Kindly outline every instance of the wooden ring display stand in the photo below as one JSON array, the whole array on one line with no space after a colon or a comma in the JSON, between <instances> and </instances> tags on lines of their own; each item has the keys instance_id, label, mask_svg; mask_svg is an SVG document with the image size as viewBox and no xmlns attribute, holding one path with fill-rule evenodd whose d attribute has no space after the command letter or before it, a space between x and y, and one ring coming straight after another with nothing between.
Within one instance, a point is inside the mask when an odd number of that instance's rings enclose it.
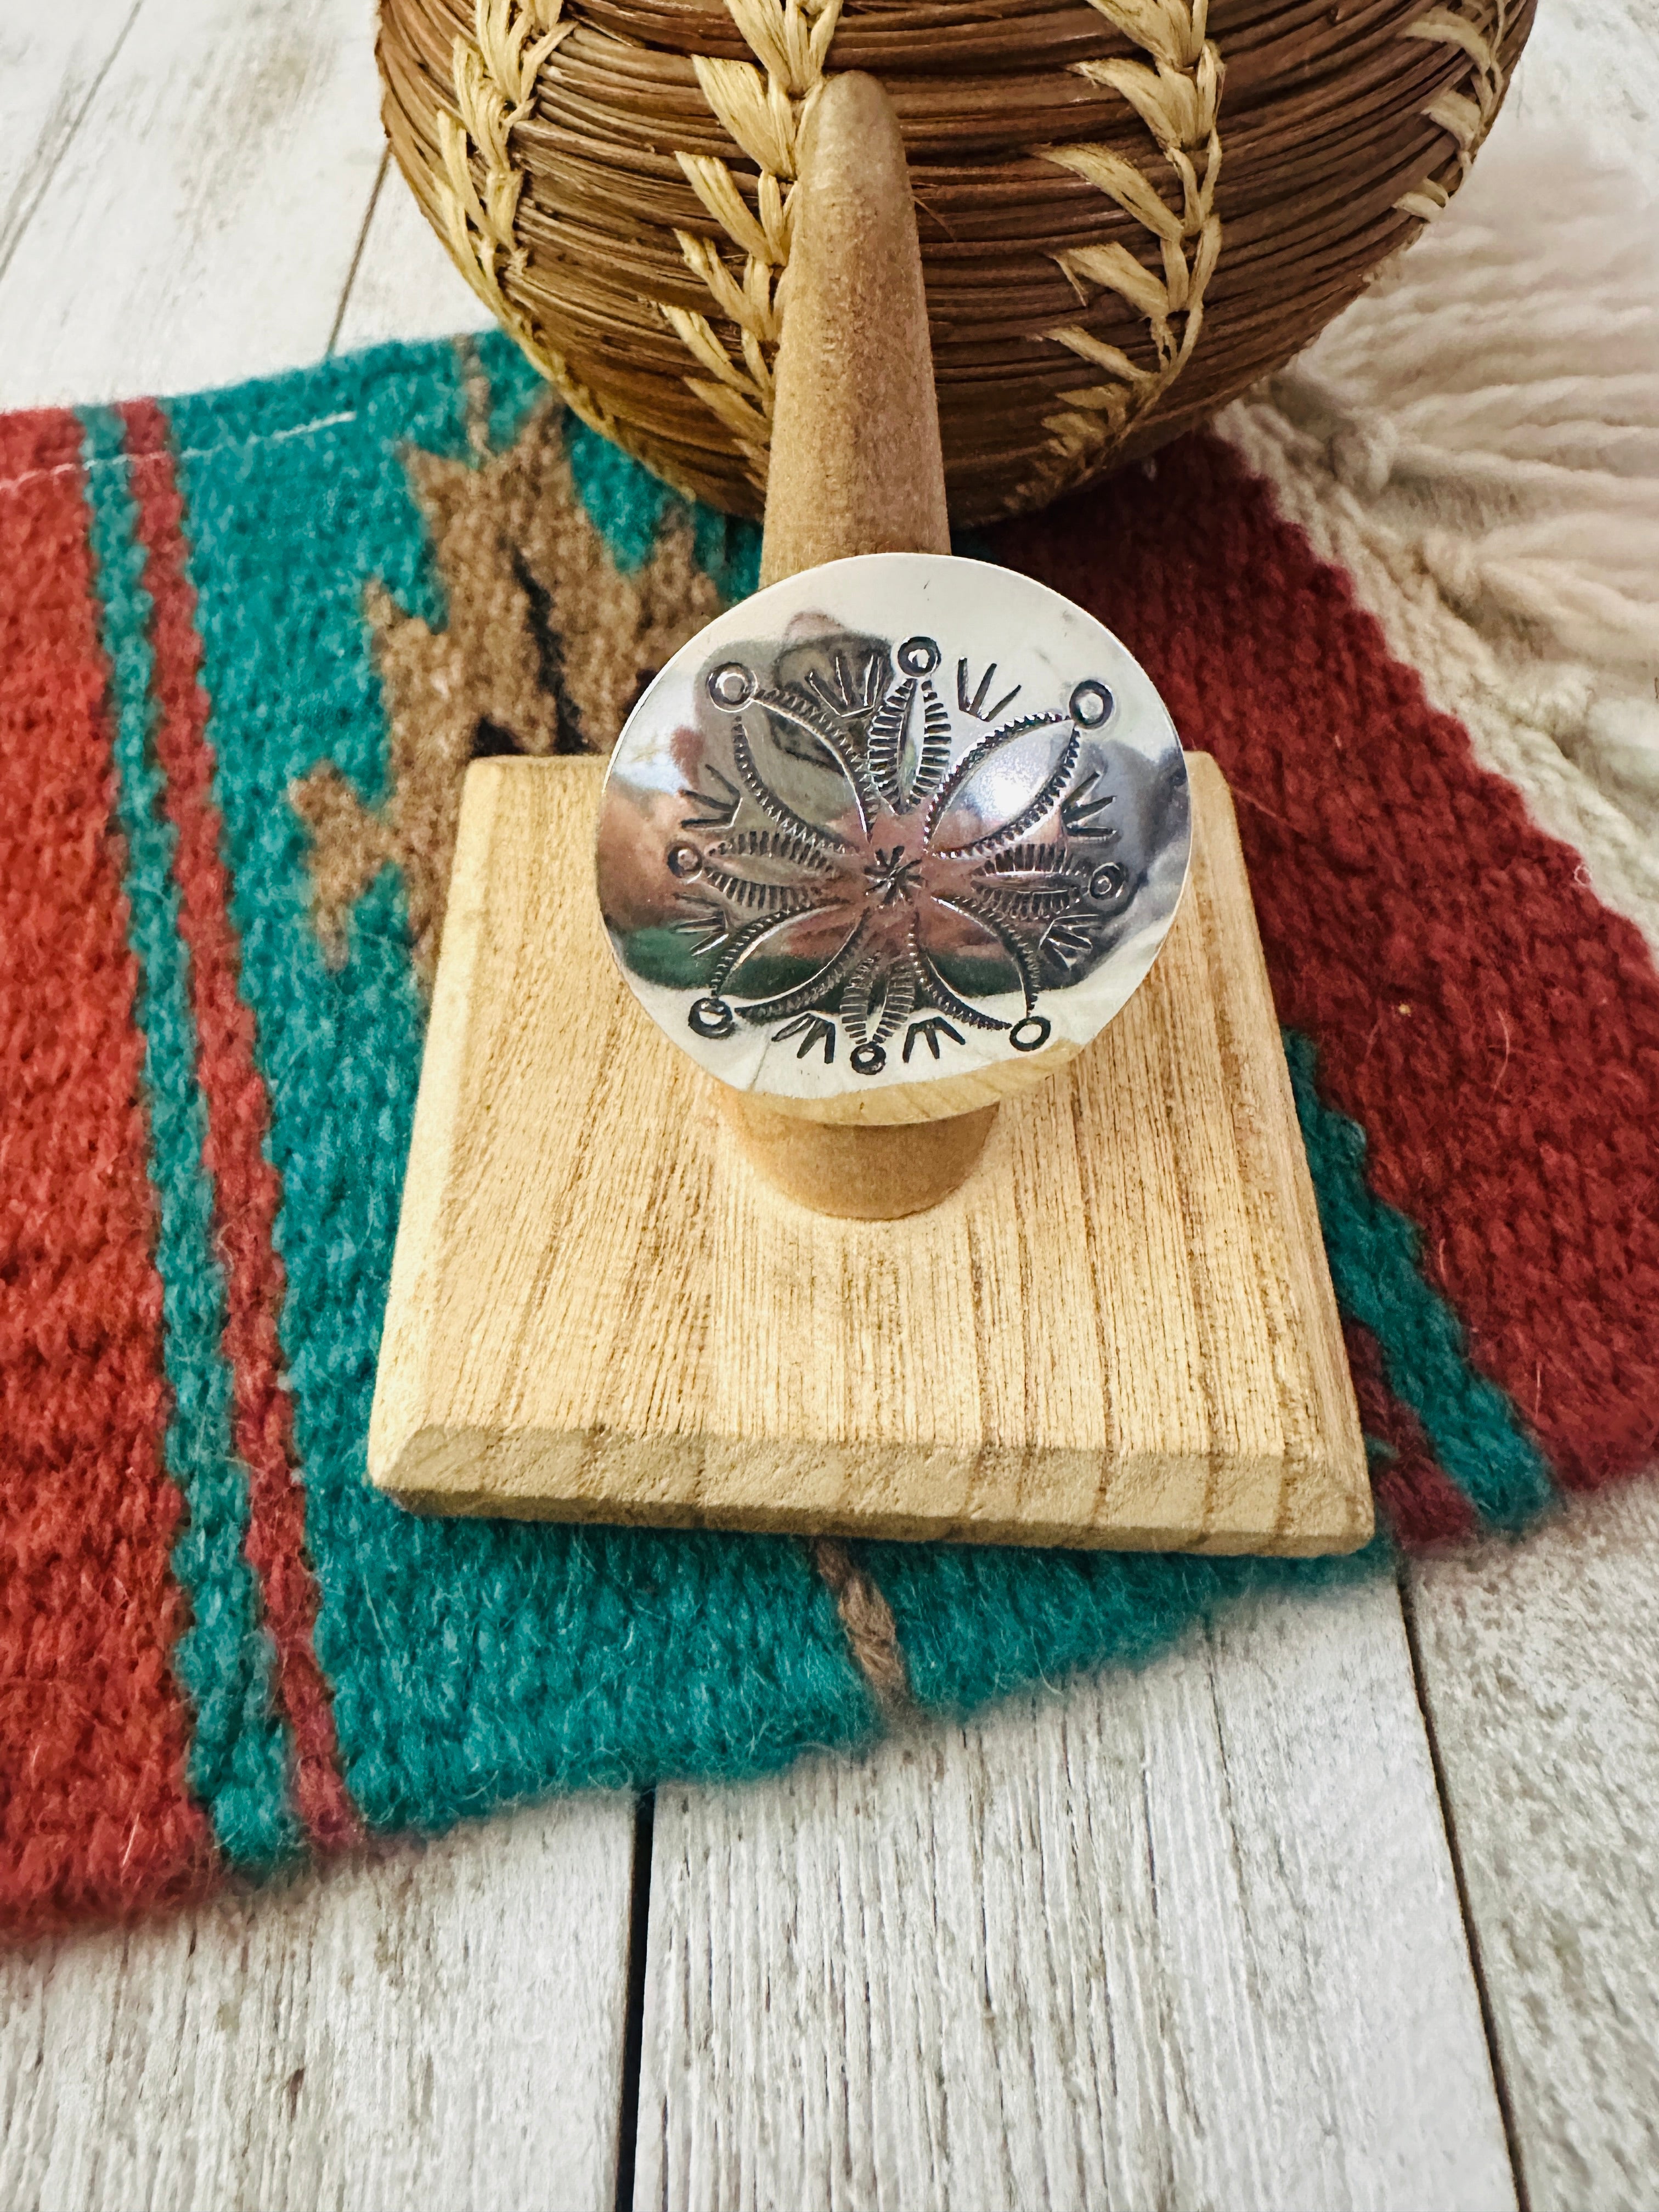
<instances>
[{"instance_id":1,"label":"wooden ring display stand","mask_svg":"<svg viewBox=\"0 0 1659 2212\"><path fill-rule=\"evenodd\" d=\"M373 1479L422 1511L1079 1546L1309 1553L1354 1547L1372 1528L1367 1462L1230 801L1212 763L1190 756L1195 851L1188 892L1147 981L1091 1047L1018 1097L935 1101L926 1119L888 1128L811 1121L729 1091L675 1049L632 1001L605 949L596 904L565 889L588 874L601 764L566 759L479 761L469 770L388 1304L368 1449ZM775 427L763 580L854 552L949 550L943 476L911 194L891 106L873 80L848 74L829 82L806 139Z\"/></svg>"}]
</instances>

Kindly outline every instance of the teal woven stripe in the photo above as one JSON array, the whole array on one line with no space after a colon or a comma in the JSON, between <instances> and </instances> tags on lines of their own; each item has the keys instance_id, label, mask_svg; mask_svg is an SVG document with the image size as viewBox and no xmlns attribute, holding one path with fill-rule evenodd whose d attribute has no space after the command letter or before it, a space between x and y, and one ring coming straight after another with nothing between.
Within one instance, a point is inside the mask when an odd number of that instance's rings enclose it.
<instances>
[{"instance_id":1,"label":"teal woven stripe","mask_svg":"<svg viewBox=\"0 0 1659 2212\"><path fill-rule=\"evenodd\" d=\"M1395 1553L1387 1529L1357 1554L1311 1560L1000 1550L987 1547L868 1544L857 1548L890 1603L916 1696L924 1705L958 1711L1069 1669L1146 1662L1220 1604L1249 1593L1329 1587L1389 1568ZM1539 1512L1553 1494L1547 1470L1502 1392L1471 1368L1457 1316L1421 1277L1417 1231L1365 1184L1364 1130L1318 1099L1314 1083L1315 1048L1305 1037L1286 1031L1285 1042L1337 1295L1345 1312L1370 1328L1382 1346L1392 1389L1417 1412L1442 1466L1489 1522L1514 1528Z\"/></svg>"},{"instance_id":2,"label":"teal woven stripe","mask_svg":"<svg viewBox=\"0 0 1659 2212\"><path fill-rule=\"evenodd\" d=\"M1366 1138L1360 1126L1320 1099L1316 1081L1316 1050L1310 1038L1286 1030L1285 1046L1337 1299L1346 1314L1370 1329L1381 1345L1390 1389L1418 1414L1442 1467L1486 1521L1505 1528L1521 1528L1549 1504L1555 1492L1547 1463L1524 1432L1507 1395L1472 1367L1462 1321L1421 1274L1419 1233L1411 1221L1371 1192L1364 1176Z\"/></svg>"},{"instance_id":3,"label":"teal woven stripe","mask_svg":"<svg viewBox=\"0 0 1659 2212\"><path fill-rule=\"evenodd\" d=\"M91 543L102 608L102 639L111 668L118 816L126 842L130 940L140 969L137 1015L143 1036L151 1146L150 1172L159 1202L158 1265L163 1285L164 1359L175 1407L166 1441L167 1462L187 1507L171 1564L191 1602L191 1622L174 1651L174 1668L196 1719L189 1772L225 1854L240 1866L263 1867L296 1846L300 1837L287 1805L288 1744L271 1699L272 1652L259 1623L258 1585L242 1550L248 1520L246 1477L232 1449L232 1385L222 1349L226 1289L213 1245L214 1188L203 1161L207 1115L197 1079L198 1042L173 863L177 835L161 811L164 779L153 757L152 614L119 416L102 409L82 416Z\"/></svg>"},{"instance_id":4,"label":"teal woven stripe","mask_svg":"<svg viewBox=\"0 0 1659 2212\"><path fill-rule=\"evenodd\" d=\"M352 1797L375 1827L434 1827L534 1793L683 1773L744 1775L781 1765L806 1747L860 1741L877 1719L829 1594L797 1545L778 1540L417 1518L404 1513L368 1481L363 1462L375 1362L420 1059L422 1017L399 879L388 868L354 908L345 962L326 958L312 921L308 834L289 797L292 783L326 758L371 802L388 788L390 757L385 701L363 604L371 581L435 629L446 621L444 586L403 458L411 447L459 460L469 451L463 357L450 344L388 348L285 379L167 403L191 526L190 553L241 973L271 1098L270 1156L283 1184L277 1235L288 1286L280 1322L306 1496L306 1532L321 1600L316 1633ZM644 471L586 448L586 493L608 544L635 553L662 494ZM495 333L477 342L501 436L540 395L507 340ZM729 532L734 560L755 533Z\"/></svg>"},{"instance_id":5,"label":"teal woven stripe","mask_svg":"<svg viewBox=\"0 0 1659 2212\"><path fill-rule=\"evenodd\" d=\"M1223 1605L1252 1595L1341 1587L1391 1571L1395 1556L1390 1538L1382 1531L1359 1552L1314 1559L1206 1558L1178 1553L1129 1553L944 1545L869 1543L854 1547L888 1599L918 1702L948 1713L963 1712L1034 1684L1054 1684L1073 1671L1146 1664Z\"/></svg>"}]
</instances>

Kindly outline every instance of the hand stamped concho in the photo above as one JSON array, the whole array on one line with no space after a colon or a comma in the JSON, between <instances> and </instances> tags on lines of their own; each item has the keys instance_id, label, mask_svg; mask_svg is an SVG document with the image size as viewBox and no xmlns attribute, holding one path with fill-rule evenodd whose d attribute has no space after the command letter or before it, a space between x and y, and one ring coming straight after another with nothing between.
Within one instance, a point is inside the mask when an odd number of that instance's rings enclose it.
<instances>
[{"instance_id":1,"label":"hand stamped concho","mask_svg":"<svg viewBox=\"0 0 1659 2212\"><path fill-rule=\"evenodd\" d=\"M1173 917L1188 868L1189 814L1186 767L1171 720L1147 674L1109 631L1059 595L1014 572L951 556L886 553L836 562L791 578L732 608L679 651L645 691L618 741L606 779L597 844L599 900L611 947L631 988L665 1030L722 1081L810 1110L810 1103L1023 1061L1032 1066L1085 1045L1121 1007L1148 971ZM867 1119L890 1119L872 1095Z\"/></svg>"}]
</instances>

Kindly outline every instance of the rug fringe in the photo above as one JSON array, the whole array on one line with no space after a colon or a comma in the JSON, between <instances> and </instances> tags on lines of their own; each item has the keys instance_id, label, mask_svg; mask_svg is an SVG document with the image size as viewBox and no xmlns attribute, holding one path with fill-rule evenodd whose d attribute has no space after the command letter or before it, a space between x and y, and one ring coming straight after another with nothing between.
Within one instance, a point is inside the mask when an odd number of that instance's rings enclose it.
<instances>
[{"instance_id":1,"label":"rug fringe","mask_svg":"<svg viewBox=\"0 0 1659 2212\"><path fill-rule=\"evenodd\" d=\"M1494 680L1516 717L1544 732L1646 840L1659 833L1659 215L1631 175L1601 166L1585 143L1519 126L1496 133L1480 169L1449 212L1296 362L1254 395L1251 412L1266 406L1316 450L1333 479L1492 651Z\"/></svg>"}]
</instances>

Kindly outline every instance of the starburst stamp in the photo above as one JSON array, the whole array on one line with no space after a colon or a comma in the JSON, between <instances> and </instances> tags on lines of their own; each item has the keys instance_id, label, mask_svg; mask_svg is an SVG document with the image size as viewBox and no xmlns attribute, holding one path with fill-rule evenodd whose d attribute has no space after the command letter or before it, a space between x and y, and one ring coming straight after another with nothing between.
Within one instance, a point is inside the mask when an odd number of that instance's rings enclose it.
<instances>
[{"instance_id":1,"label":"starburst stamp","mask_svg":"<svg viewBox=\"0 0 1659 2212\"><path fill-rule=\"evenodd\" d=\"M608 776L599 831L599 895L611 945L631 985L659 1023L713 1073L739 1087L798 1100L907 1084L1085 1044L1123 1003L1150 966L1178 901L1188 863L1188 789L1179 742L1150 679L1109 632L1041 585L987 565L930 556L880 555L829 565L775 586L721 617L668 665L629 719Z\"/></svg>"}]
</instances>

